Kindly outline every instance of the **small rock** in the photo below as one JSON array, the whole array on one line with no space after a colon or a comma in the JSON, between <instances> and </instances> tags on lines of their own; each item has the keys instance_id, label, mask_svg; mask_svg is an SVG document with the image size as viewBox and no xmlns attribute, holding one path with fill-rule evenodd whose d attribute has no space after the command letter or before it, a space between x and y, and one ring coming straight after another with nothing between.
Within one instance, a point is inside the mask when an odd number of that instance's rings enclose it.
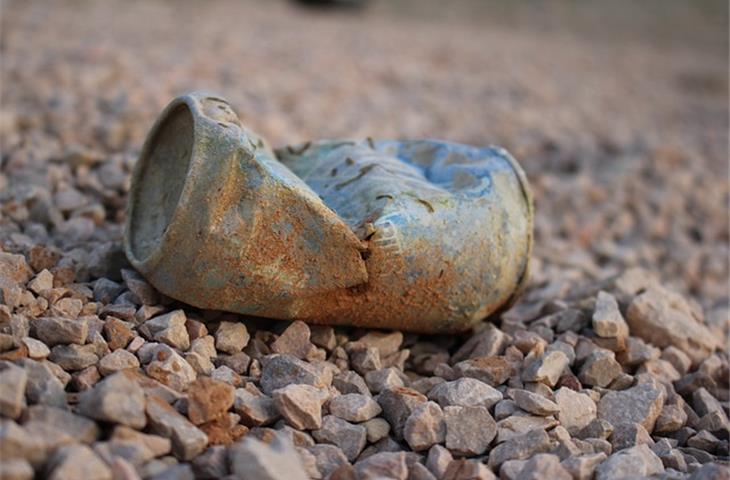
<instances>
[{"instance_id":1,"label":"small rock","mask_svg":"<svg viewBox=\"0 0 730 480\"><path fill-rule=\"evenodd\" d=\"M562 461L561 464L574 480L590 480L593 478L596 467L608 457L605 453L598 453L572 457L570 457Z\"/></svg>"},{"instance_id":2,"label":"small rock","mask_svg":"<svg viewBox=\"0 0 730 480\"><path fill-rule=\"evenodd\" d=\"M34 477L34 471L29 462L23 459L5 459L0 464L0 478L4 480L32 480Z\"/></svg>"},{"instance_id":3,"label":"small rock","mask_svg":"<svg viewBox=\"0 0 730 480\"><path fill-rule=\"evenodd\" d=\"M288 354L296 357L300 359L305 359L314 347L310 340L310 330L308 325L301 321L293 321L271 345L272 352L282 354Z\"/></svg>"},{"instance_id":4,"label":"small rock","mask_svg":"<svg viewBox=\"0 0 730 480\"><path fill-rule=\"evenodd\" d=\"M237 413L241 415L243 423L250 427L267 425L274 422L279 416L278 410L275 405L273 399L259 392L253 393L245 389L240 388L235 390L234 409Z\"/></svg>"},{"instance_id":5,"label":"small rock","mask_svg":"<svg viewBox=\"0 0 730 480\"><path fill-rule=\"evenodd\" d=\"M282 479L293 480L307 480L305 470L293 445L283 437L279 435L275 435L273 440L268 444L249 436L231 446L229 450L229 460L231 467L231 473L237 478L263 480L278 480Z\"/></svg>"},{"instance_id":6,"label":"small rock","mask_svg":"<svg viewBox=\"0 0 730 480\"><path fill-rule=\"evenodd\" d=\"M28 284L28 289L32 291L37 294L45 290L53 289L53 274L46 269L42 269Z\"/></svg>"},{"instance_id":7,"label":"small rock","mask_svg":"<svg viewBox=\"0 0 730 480\"><path fill-rule=\"evenodd\" d=\"M184 417L160 398L152 396L147 399L146 409L151 431L171 440L173 453L182 460L187 461L193 459L204 450L208 442L208 436L192 424Z\"/></svg>"},{"instance_id":8,"label":"small rock","mask_svg":"<svg viewBox=\"0 0 730 480\"><path fill-rule=\"evenodd\" d=\"M27 374L27 383L25 389L26 400L32 404L43 404L65 408L67 407L65 388L62 382L57 378L49 367L47 362L39 362L29 359L22 359L15 362L24 369Z\"/></svg>"},{"instance_id":9,"label":"small rock","mask_svg":"<svg viewBox=\"0 0 730 480\"><path fill-rule=\"evenodd\" d=\"M40 341L30 337L22 337L21 342L26 346L28 353L28 357L35 360L41 360L47 358L50 354L50 350L47 345Z\"/></svg>"},{"instance_id":10,"label":"small rock","mask_svg":"<svg viewBox=\"0 0 730 480\"><path fill-rule=\"evenodd\" d=\"M25 284L32 277L33 272L27 263L24 256L5 252L0 252L0 289L15 287Z\"/></svg>"},{"instance_id":11,"label":"small rock","mask_svg":"<svg viewBox=\"0 0 730 480\"><path fill-rule=\"evenodd\" d=\"M609 350L599 349L590 354L585 361L578 377L583 384L592 386L607 387L616 377L622 373L621 365L615 359L615 354Z\"/></svg>"},{"instance_id":12,"label":"small rock","mask_svg":"<svg viewBox=\"0 0 730 480\"><path fill-rule=\"evenodd\" d=\"M374 443L388 436L390 429L390 424L382 418L376 417L362 423L361 425L366 428L367 439L368 443Z\"/></svg>"},{"instance_id":13,"label":"small rock","mask_svg":"<svg viewBox=\"0 0 730 480\"><path fill-rule=\"evenodd\" d=\"M310 339L313 344L328 351L332 351L337 345L337 341L333 327L316 325L314 326L310 326Z\"/></svg>"},{"instance_id":14,"label":"small rock","mask_svg":"<svg viewBox=\"0 0 730 480\"><path fill-rule=\"evenodd\" d=\"M459 459L451 462L444 474L444 480L493 480L497 477L490 471L488 467L479 461L467 459Z\"/></svg>"},{"instance_id":15,"label":"small rock","mask_svg":"<svg viewBox=\"0 0 730 480\"><path fill-rule=\"evenodd\" d=\"M483 382L473 378L462 378L457 380L449 382L445 382L435 386L428 394L428 397L436 402L443 407L450 406L483 406L489 409L503 398L501 392Z\"/></svg>"},{"instance_id":16,"label":"small rock","mask_svg":"<svg viewBox=\"0 0 730 480\"><path fill-rule=\"evenodd\" d=\"M600 464L595 471L595 480L615 480L633 477L645 477L664 472L664 468L661 461L651 450L647 445L642 444L637 446L619 451L609 456L607 460Z\"/></svg>"},{"instance_id":17,"label":"small rock","mask_svg":"<svg viewBox=\"0 0 730 480\"><path fill-rule=\"evenodd\" d=\"M718 344L714 335L703 325L694 319L689 308L681 297L658 286L651 288L634 298L627 311L627 321L633 334L654 345L661 348L675 346L689 356L695 366L713 353Z\"/></svg>"},{"instance_id":18,"label":"small rock","mask_svg":"<svg viewBox=\"0 0 730 480\"><path fill-rule=\"evenodd\" d=\"M330 385L332 377L316 367L312 364L301 360L290 355L275 354L264 358L263 367L260 383L264 393L270 394L275 390L282 388L290 384L304 384L319 388L324 388Z\"/></svg>"},{"instance_id":19,"label":"small rock","mask_svg":"<svg viewBox=\"0 0 730 480\"><path fill-rule=\"evenodd\" d=\"M378 393L388 388L401 387L405 386L408 382L408 377L399 369L393 367L389 367L378 370L369 371L365 373L365 381L370 391L374 393Z\"/></svg>"},{"instance_id":20,"label":"small rock","mask_svg":"<svg viewBox=\"0 0 730 480\"><path fill-rule=\"evenodd\" d=\"M396 480L406 480L408 477L408 468L406 462L406 458L404 452L380 452L372 455L363 460L358 461L354 466L357 476L364 479L386 478Z\"/></svg>"},{"instance_id":21,"label":"small rock","mask_svg":"<svg viewBox=\"0 0 730 480\"><path fill-rule=\"evenodd\" d=\"M153 360L145 367L145 371L149 376L170 387L178 391L184 391L192 381L198 377L195 371L177 352L167 345L161 344L154 348L153 353Z\"/></svg>"},{"instance_id":22,"label":"small rock","mask_svg":"<svg viewBox=\"0 0 730 480\"><path fill-rule=\"evenodd\" d=\"M334 376L332 384L339 391L343 394L355 393L356 394L370 395L370 390L362 376L352 370L348 370Z\"/></svg>"},{"instance_id":23,"label":"small rock","mask_svg":"<svg viewBox=\"0 0 730 480\"><path fill-rule=\"evenodd\" d=\"M554 350L544 354L529 364L522 374L522 380L530 382L539 382L544 383L552 387L555 385L569 364L569 359L562 351Z\"/></svg>"},{"instance_id":24,"label":"small rock","mask_svg":"<svg viewBox=\"0 0 730 480\"><path fill-rule=\"evenodd\" d=\"M317 470L322 478L329 478L330 474L343 465L349 465L348 459L338 446L327 444L317 444L305 448L314 456Z\"/></svg>"},{"instance_id":25,"label":"small rock","mask_svg":"<svg viewBox=\"0 0 730 480\"><path fill-rule=\"evenodd\" d=\"M442 443L446 437L446 424L443 411L437 403L430 401L417 405L405 423L404 427L403 434L405 440L413 451L420 451L428 449L435 444Z\"/></svg>"},{"instance_id":26,"label":"small rock","mask_svg":"<svg viewBox=\"0 0 730 480\"><path fill-rule=\"evenodd\" d=\"M196 478L209 479L219 479L225 477L229 474L228 463L228 453L227 448L221 445L216 445L210 447L204 452L196 457L191 464Z\"/></svg>"},{"instance_id":27,"label":"small rock","mask_svg":"<svg viewBox=\"0 0 730 480\"><path fill-rule=\"evenodd\" d=\"M188 395L188 405L187 409L188 417L194 425L198 425L215 420L223 416L234 405L235 389L230 385L220 381L205 377L201 377L190 384L187 391Z\"/></svg>"},{"instance_id":28,"label":"small rock","mask_svg":"<svg viewBox=\"0 0 730 480\"><path fill-rule=\"evenodd\" d=\"M656 434L665 434L675 432L684 426L688 417L686 411L678 405L673 405L665 404L656 420L655 426L653 432Z\"/></svg>"},{"instance_id":29,"label":"small rock","mask_svg":"<svg viewBox=\"0 0 730 480\"><path fill-rule=\"evenodd\" d=\"M661 358L667 361L682 375L686 374L692 366L692 361L688 355L681 350L672 345L662 350Z\"/></svg>"},{"instance_id":30,"label":"small rock","mask_svg":"<svg viewBox=\"0 0 730 480\"><path fill-rule=\"evenodd\" d=\"M446 447L453 452L463 455L480 455L485 452L489 445L496 435L497 431L497 426L486 407L480 406L449 406L444 408L444 415L446 426Z\"/></svg>"},{"instance_id":31,"label":"small rock","mask_svg":"<svg viewBox=\"0 0 730 480\"><path fill-rule=\"evenodd\" d=\"M573 478L569 472L561 465L560 460L556 455L541 453L530 458L524 466L517 477L517 480L539 480L543 479L560 480L572 480Z\"/></svg>"},{"instance_id":32,"label":"small rock","mask_svg":"<svg viewBox=\"0 0 730 480\"><path fill-rule=\"evenodd\" d=\"M383 367L380 358L380 353L376 347L367 347L361 344L350 342L348 351L351 368L361 375L365 375L370 371L379 370Z\"/></svg>"},{"instance_id":33,"label":"small rock","mask_svg":"<svg viewBox=\"0 0 730 480\"><path fill-rule=\"evenodd\" d=\"M550 439L547 433L541 429L535 429L498 445L490 451L488 462L489 467L494 470L506 461L517 459L517 460L526 459L536 453L543 453L548 451L550 447Z\"/></svg>"},{"instance_id":34,"label":"small rock","mask_svg":"<svg viewBox=\"0 0 730 480\"><path fill-rule=\"evenodd\" d=\"M601 290L597 296L595 308L592 318L592 326L597 335L601 337L615 337L625 339L629 333L629 328L619 309L618 303L612 295Z\"/></svg>"},{"instance_id":35,"label":"small rock","mask_svg":"<svg viewBox=\"0 0 730 480\"><path fill-rule=\"evenodd\" d=\"M350 462L354 461L366 445L366 431L364 427L360 425L355 425L332 415L327 415L322 420L322 428L312 431L312 435L319 443L327 443L335 445L341 448Z\"/></svg>"},{"instance_id":36,"label":"small rock","mask_svg":"<svg viewBox=\"0 0 730 480\"><path fill-rule=\"evenodd\" d=\"M144 323L142 327L145 327L155 341L164 343L172 347L185 351L190 347L190 341L186 326L186 316L183 310L178 309L168 313L151 319Z\"/></svg>"},{"instance_id":37,"label":"small rock","mask_svg":"<svg viewBox=\"0 0 730 480\"><path fill-rule=\"evenodd\" d=\"M94 282L93 293L93 297L95 301L106 304L110 303L120 295L124 291L124 287L118 283L103 277L98 279Z\"/></svg>"},{"instance_id":38,"label":"small rock","mask_svg":"<svg viewBox=\"0 0 730 480\"><path fill-rule=\"evenodd\" d=\"M99 429L94 421L66 410L55 407L40 405L35 405L28 408L24 413L23 419L26 425L30 422L36 422L40 424L50 425L73 438L77 441L89 444L96 440L99 434Z\"/></svg>"},{"instance_id":39,"label":"small rock","mask_svg":"<svg viewBox=\"0 0 730 480\"><path fill-rule=\"evenodd\" d=\"M426 462L426 465L430 472L434 474L437 478L441 478L444 476L449 464L453 461L453 457L450 451L441 445L435 445L429 449L429 451Z\"/></svg>"},{"instance_id":40,"label":"small rock","mask_svg":"<svg viewBox=\"0 0 730 480\"><path fill-rule=\"evenodd\" d=\"M78 411L85 416L99 420L126 425L136 429L141 429L146 425L145 406L145 398L143 389L131 378L123 372L119 372L108 377L89 390L83 393L80 399Z\"/></svg>"},{"instance_id":41,"label":"small rock","mask_svg":"<svg viewBox=\"0 0 730 480\"><path fill-rule=\"evenodd\" d=\"M652 445L654 443L649 434L643 426L637 423L630 424L626 423L622 423L615 427L610 439L614 452L642 444Z\"/></svg>"},{"instance_id":42,"label":"small rock","mask_svg":"<svg viewBox=\"0 0 730 480\"><path fill-rule=\"evenodd\" d=\"M40 317L32 321L35 336L49 347L60 344L74 344L83 345L86 341L89 332L87 320L83 317L79 318L51 317Z\"/></svg>"},{"instance_id":43,"label":"small rock","mask_svg":"<svg viewBox=\"0 0 730 480\"><path fill-rule=\"evenodd\" d=\"M80 345L73 344L69 345L57 345L51 349L51 353L47 359L58 365L63 369L67 371L74 371L81 370L90 366L95 365L98 361L98 357L96 353L97 349L94 344Z\"/></svg>"},{"instance_id":44,"label":"small rock","mask_svg":"<svg viewBox=\"0 0 730 480\"><path fill-rule=\"evenodd\" d=\"M219 326L215 333L215 345L217 349L229 354L234 354L241 351L248 344L250 337L245 324L240 322L227 322L223 321Z\"/></svg>"},{"instance_id":45,"label":"small rock","mask_svg":"<svg viewBox=\"0 0 730 480\"><path fill-rule=\"evenodd\" d=\"M515 415L502 419L497 424L497 443L508 441L521 436L529 431L539 429L546 430L557 426L559 422L555 418L551 416L546 417L542 416L526 415Z\"/></svg>"},{"instance_id":46,"label":"small rock","mask_svg":"<svg viewBox=\"0 0 730 480\"><path fill-rule=\"evenodd\" d=\"M375 347L382 357L385 357L397 352L403 341L403 335L400 331L385 332L371 331L358 339L357 342L366 346L367 347Z\"/></svg>"},{"instance_id":47,"label":"small rock","mask_svg":"<svg viewBox=\"0 0 730 480\"><path fill-rule=\"evenodd\" d=\"M113 441L127 441L136 443L142 445L150 451L154 457L160 457L169 454L171 450L171 443L170 439L156 435L142 433L125 426L116 426L110 440Z\"/></svg>"},{"instance_id":48,"label":"small rock","mask_svg":"<svg viewBox=\"0 0 730 480\"><path fill-rule=\"evenodd\" d=\"M28 375L25 370L7 361L0 361L0 415L13 419L17 419L21 414L26 405L25 396L25 392L28 379Z\"/></svg>"},{"instance_id":49,"label":"small rock","mask_svg":"<svg viewBox=\"0 0 730 480\"><path fill-rule=\"evenodd\" d=\"M128 369L134 369L139 368L140 364L139 361L135 355L123 349L119 349L100 359L98 365L97 365L99 373L103 376L107 376L120 371Z\"/></svg>"},{"instance_id":50,"label":"small rock","mask_svg":"<svg viewBox=\"0 0 730 480\"><path fill-rule=\"evenodd\" d=\"M92 449L85 445L80 445L76 444L63 447L56 451L50 459L47 467L49 480L112 480L112 475L111 471L106 464Z\"/></svg>"},{"instance_id":51,"label":"small rock","mask_svg":"<svg viewBox=\"0 0 730 480\"><path fill-rule=\"evenodd\" d=\"M332 399L329 404L329 410L331 414L348 421L358 423L371 419L381 413L382 410L379 404L369 396L354 394L348 394L340 395Z\"/></svg>"},{"instance_id":52,"label":"small rock","mask_svg":"<svg viewBox=\"0 0 730 480\"><path fill-rule=\"evenodd\" d=\"M462 377L474 378L492 386L498 386L507 381L512 371L512 367L503 356L487 356L469 359L459 362L454 365L454 371L457 376Z\"/></svg>"},{"instance_id":53,"label":"small rock","mask_svg":"<svg viewBox=\"0 0 730 480\"><path fill-rule=\"evenodd\" d=\"M517 405L523 410L536 415L547 416L559 413L561 408L554 402L540 395L524 390L513 390L512 396Z\"/></svg>"},{"instance_id":54,"label":"small rock","mask_svg":"<svg viewBox=\"0 0 730 480\"><path fill-rule=\"evenodd\" d=\"M305 429L310 430L321 428L322 424L321 409L322 405L327 398L326 392L310 385L302 384L293 384L276 390L272 394L274 404L279 412L286 421L293 427L301 430Z\"/></svg>"},{"instance_id":55,"label":"small rock","mask_svg":"<svg viewBox=\"0 0 730 480\"><path fill-rule=\"evenodd\" d=\"M651 383L644 383L622 391L612 391L603 396L598 404L598 417L608 421L614 428L621 424L640 423L648 432L652 432L657 418L661 412L665 398L665 393L662 387Z\"/></svg>"},{"instance_id":56,"label":"small rock","mask_svg":"<svg viewBox=\"0 0 730 480\"><path fill-rule=\"evenodd\" d=\"M582 429L591 423L596 418L597 408L595 402L587 395L577 392L565 387L561 387L555 394L555 400L560 410L557 417L561 425L566 428L571 435L575 435Z\"/></svg>"},{"instance_id":57,"label":"small rock","mask_svg":"<svg viewBox=\"0 0 730 480\"><path fill-rule=\"evenodd\" d=\"M388 421L394 434L397 439L403 439L403 429L408 418L415 409L421 403L425 403L428 399L423 395L411 389L404 387L398 387L391 389L387 389L380 393L377 398L378 403L382 409L384 418Z\"/></svg>"}]
</instances>

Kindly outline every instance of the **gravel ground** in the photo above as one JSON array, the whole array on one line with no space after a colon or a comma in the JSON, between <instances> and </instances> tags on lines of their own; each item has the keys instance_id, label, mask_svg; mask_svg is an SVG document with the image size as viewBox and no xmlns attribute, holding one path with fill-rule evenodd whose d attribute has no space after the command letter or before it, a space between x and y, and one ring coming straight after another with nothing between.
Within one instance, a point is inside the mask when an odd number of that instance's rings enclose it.
<instances>
[{"instance_id":1,"label":"gravel ground","mask_svg":"<svg viewBox=\"0 0 730 480\"><path fill-rule=\"evenodd\" d=\"M538 2L530 8L466 1L443 13L436 2L380 2L363 11L326 12L298 9L285 2L8 2L3 3L0 133L0 479L337 478L462 479L481 478L728 478L728 289L729 241L727 3L644 2L630 11L631 2ZM496 143L509 149L526 168L536 197L536 242L530 287L517 306L462 336L437 337L265 321L192 308L161 296L130 268L121 250L121 230L131 169L153 119L173 96L200 88L220 92L236 109L243 122L278 146L319 138L442 138L476 144Z\"/></svg>"}]
</instances>

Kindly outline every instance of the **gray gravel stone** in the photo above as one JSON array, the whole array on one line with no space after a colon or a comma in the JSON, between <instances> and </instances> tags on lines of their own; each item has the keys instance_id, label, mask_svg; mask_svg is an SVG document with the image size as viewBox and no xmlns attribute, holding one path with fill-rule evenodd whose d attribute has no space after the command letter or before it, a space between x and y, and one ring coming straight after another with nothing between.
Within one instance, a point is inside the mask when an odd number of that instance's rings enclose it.
<instances>
[{"instance_id":1,"label":"gray gravel stone","mask_svg":"<svg viewBox=\"0 0 730 480\"><path fill-rule=\"evenodd\" d=\"M566 470L572 476L574 480L590 480L593 478L596 467L607 458L605 453L600 452L586 455L570 457L562 461L561 464Z\"/></svg>"},{"instance_id":2,"label":"gray gravel stone","mask_svg":"<svg viewBox=\"0 0 730 480\"><path fill-rule=\"evenodd\" d=\"M279 413L272 398L261 393L255 390L253 392L243 388L239 388L235 390L234 409L242 418L243 423L250 427L267 425L279 418Z\"/></svg>"},{"instance_id":3,"label":"gray gravel stone","mask_svg":"<svg viewBox=\"0 0 730 480\"><path fill-rule=\"evenodd\" d=\"M4 480L32 480L34 476L34 471L29 462L23 459L7 459L0 463L0 477Z\"/></svg>"},{"instance_id":4,"label":"gray gravel stone","mask_svg":"<svg viewBox=\"0 0 730 480\"><path fill-rule=\"evenodd\" d=\"M155 317L147 321L142 325L151 335L152 340L163 343L183 351L187 350L190 346L190 340L186 326L186 316L183 310L178 309L160 316Z\"/></svg>"},{"instance_id":5,"label":"gray gravel stone","mask_svg":"<svg viewBox=\"0 0 730 480\"><path fill-rule=\"evenodd\" d=\"M661 386L649 383L644 383L623 391L611 391L604 395L598 404L597 413L599 418L606 420L615 427L621 424L639 423L649 432L653 431L656 420L661 412L665 398L665 392Z\"/></svg>"},{"instance_id":6,"label":"gray gravel stone","mask_svg":"<svg viewBox=\"0 0 730 480\"><path fill-rule=\"evenodd\" d=\"M376 417L362 423L361 425L366 428L367 439L368 443L374 443L388 436L390 429L390 424L382 418Z\"/></svg>"},{"instance_id":7,"label":"gray gravel stone","mask_svg":"<svg viewBox=\"0 0 730 480\"><path fill-rule=\"evenodd\" d=\"M464 377L473 378L495 387L500 385L507 381L512 372L512 367L503 356L490 356L488 357L478 357L469 359L459 362L454 365L454 374L459 377Z\"/></svg>"},{"instance_id":8,"label":"gray gravel stone","mask_svg":"<svg viewBox=\"0 0 730 480\"><path fill-rule=\"evenodd\" d=\"M401 452L380 452L372 455L363 460L358 461L354 466L358 478L368 479L369 478L387 478L395 480L406 480L408 477L408 466L407 468L405 453Z\"/></svg>"},{"instance_id":9,"label":"gray gravel stone","mask_svg":"<svg viewBox=\"0 0 730 480\"><path fill-rule=\"evenodd\" d=\"M445 443L447 448L453 452L462 455L479 455L485 452L491 442L495 438L497 431L497 425L485 407L481 406L446 406L444 410L446 429Z\"/></svg>"},{"instance_id":10,"label":"gray gravel stone","mask_svg":"<svg viewBox=\"0 0 730 480\"><path fill-rule=\"evenodd\" d=\"M572 480L573 478L569 472L561 465L560 460L556 455L542 453L533 456L527 461L517 477L517 480L539 480L543 479L560 480Z\"/></svg>"},{"instance_id":11,"label":"gray gravel stone","mask_svg":"<svg viewBox=\"0 0 730 480\"><path fill-rule=\"evenodd\" d=\"M33 320L32 325L35 336L50 347L60 344L74 344L83 345L86 341L89 330L88 322L84 317L76 318L59 317L41 317Z\"/></svg>"},{"instance_id":12,"label":"gray gravel stone","mask_svg":"<svg viewBox=\"0 0 730 480\"><path fill-rule=\"evenodd\" d=\"M411 389L404 387L395 387L397 388L387 389L380 393L376 399L383 412L383 416L389 423L396 439L403 440L403 429L408 418L418 405L427 401L427 397Z\"/></svg>"},{"instance_id":13,"label":"gray gravel stone","mask_svg":"<svg viewBox=\"0 0 730 480\"><path fill-rule=\"evenodd\" d=\"M107 376L120 371L130 369L137 369L140 365L138 358L133 354L123 349L118 349L108 354L100 359L97 368L99 372L102 376Z\"/></svg>"},{"instance_id":14,"label":"gray gravel stone","mask_svg":"<svg viewBox=\"0 0 730 480\"><path fill-rule=\"evenodd\" d=\"M408 382L408 377L400 370L394 367L390 367L381 369L369 371L365 373L365 381L370 391L374 393L378 393L388 388L401 387L406 386Z\"/></svg>"},{"instance_id":15,"label":"gray gravel stone","mask_svg":"<svg viewBox=\"0 0 730 480\"><path fill-rule=\"evenodd\" d=\"M419 451L426 450L435 444L442 443L446 438L446 424L444 414L441 408L437 403L430 401L417 405L405 423L403 434L405 440L413 451Z\"/></svg>"},{"instance_id":16,"label":"gray gravel stone","mask_svg":"<svg viewBox=\"0 0 730 480\"><path fill-rule=\"evenodd\" d=\"M596 334L601 337L615 337L625 339L629 333L629 329L628 325L621 314L618 304L614 296L604 291L600 291L597 296L595 308L592 318L592 327Z\"/></svg>"},{"instance_id":17,"label":"gray gravel stone","mask_svg":"<svg viewBox=\"0 0 730 480\"><path fill-rule=\"evenodd\" d=\"M208 438L206 434L196 427L163 400L157 397L147 397L146 411L151 431L171 440L173 453L181 459L187 461L192 459L203 452L208 443Z\"/></svg>"},{"instance_id":18,"label":"gray gravel stone","mask_svg":"<svg viewBox=\"0 0 730 480\"><path fill-rule=\"evenodd\" d=\"M379 404L371 397L359 394L345 394L334 397L329 404L329 412L333 415L348 421L357 423L369 420L381 413L382 410Z\"/></svg>"},{"instance_id":19,"label":"gray gravel stone","mask_svg":"<svg viewBox=\"0 0 730 480\"><path fill-rule=\"evenodd\" d=\"M312 446L306 447L309 452L314 456L316 467L322 479L323 478L328 478L335 470L344 465L348 465L349 461L341 449L337 445L323 444L317 444Z\"/></svg>"},{"instance_id":20,"label":"gray gravel stone","mask_svg":"<svg viewBox=\"0 0 730 480\"><path fill-rule=\"evenodd\" d=\"M8 418L17 419L21 414L26 405L25 394L26 387L28 380L28 373L23 369L7 361L0 361L0 414Z\"/></svg>"},{"instance_id":21,"label":"gray gravel stone","mask_svg":"<svg viewBox=\"0 0 730 480\"><path fill-rule=\"evenodd\" d=\"M290 384L304 384L319 388L327 388L331 383L332 376L314 365L299 359L290 355L275 354L264 358L260 382L263 392L267 394L271 394L275 390L282 388Z\"/></svg>"},{"instance_id":22,"label":"gray gravel stone","mask_svg":"<svg viewBox=\"0 0 730 480\"><path fill-rule=\"evenodd\" d=\"M192 382L197 378L197 374L190 364L173 349L169 346L164 344L158 344L152 351L152 360L145 367L145 371L149 376L170 387L178 391L184 391L188 386Z\"/></svg>"},{"instance_id":23,"label":"gray gravel stone","mask_svg":"<svg viewBox=\"0 0 730 480\"><path fill-rule=\"evenodd\" d=\"M57 345L51 349L51 353L47 359L58 365L63 369L67 371L77 371L96 364L98 361L97 349L95 345L91 344L83 345L69 344L71 345Z\"/></svg>"},{"instance_id":24,"label":"gray gravel stone","mask_svg":"<svg viewBox=\"0 0 730 480\"><path fill-rule=\"evenodd\" d=\"M614 352L602 349L598 349L591 353L585 361L578 376L581 382L585 385L602 387L606 387L623 371L621 365L616 361Z\"/></svg>"},{"instance_id":25,"label":"gray gravel stone","mask_svg":"<svg viewBox=\"0 0 730 480\"><path fill-rule=\"evenodd\" d=\"M239 322L227 322L223 321L219 326L215 333L215 345L217 349L230 354L234 354L241 351L248 344L250 337L246 325Z\"/></svg>"},{"instance_id":26,"label":"gray gravel stone","mask_svg":"<svg viewBox=\"0 0 730 480\"><path fill-rule=\"evenodd\" d=\"M560 407L554 402L546 398L541 395L524 390L513 390L512 395L515 402L521 409L533 414L543 416L549 416L560 412Z\"/></svg>"},{"instance_id":27,"label":"gray gravel stone","mask_svg":"<svg viewBox=\"0 0 730 480\"><path fill-rule=\"evenodd\" d=\"M640 477L644 477L664 472L664 468L662 462L651 450L647 445L639 445L634 447L619 451L609 456L607 460L602 463L596 468L595 475L595 480L616 480L625 478Z\"/></svg>"},{"instance_id":28,"label":"gray gravel stone","mask_svg":"<svg viewBox=\"0 0 730 480\"><path fill-rule=\"evenodd\" d=\"M271 345L271 351L275 353L292 355L300 359L305 359L315 347L310 341L310 337L311 333L308 325L301 321L293 321Z\"/></svg>"},{"instance_id":29,"label":"gray gravel stone","mask_svg":"<svg viewBox=\"0 0 730 480\"><path fill-rule=\"evenodd\" d=\"M90 418L129 426L136 429L141 429L146 425L145 404L145 397L143 389L139 386L135 380L124 372L120 372L110 376L98 383L91 389L82 394L78 409L80 413Z\"/></svg>"},{"instance_id":30,"label":"gray gravel stone","mask_svg":"<svg viewBox=\"0 0 730 480\"><path fill-rule=\"evenodd\" d=\"M321 414L322 406L328 396L327 391L305 384L293 384L273 391L272 396L275 406L283 418L293 427L300 430L305 429L309 430L318 429L322 426L322 418Z\"/></svg>"},{"instance_id":31,"label":"gray gravel stone","mask_svg":"<svg viewBox=\"0 0 730 480\"><path fill-rule=\"evenodd\" d=\"M566 428L571 435L575 435L582 429L591 423L596 418L597 410L596 404L589 396L582 393L577 392L565 387L561 387L554 395L557 404L560 410L557 416L558 420L562 426Z\"/></svg>"},{"instance_id":32,"label":"gray gravel stone","mask_svg":"<svg viewBox=\"0 0 730 480\"><path fill-rule=\"evenodd\" d=\"M231 446L229 452L229 458L232 474L237 478L268 480L286 479L291 480L306 480L307 476L303 466L292 444L279 435L275 435L271 442L267 444L249 436Z\"/></svg>"},{"instance_id":33,"label":"gray gravel stone","mask_svg":"<svg viewBox=\"0 0 730 480\"><path fill-rule=\"evenodd\" d=\"M552 387L555 385L562 374L569 364L569 358L561 351L555 350L546 353L530 363L522 373L522 380L530 382L539 382L544 383Z\"/></svg>"},{"instance_id":34,"label":"gray gravel stone","mask_svg":"<svg viewBox=\"0 0 730 480\"><path fill-rule=\"evenodd\" d=\"M360 425L355 425L332 415L327 415L322 420L322 425L320 429L312 431L312 435L318 442L332 444L340 447L347 458L351 462L355 460L366 445L366 428Z\"/></svg>"},{"instance_id":35,"label":"gray gravel stone","mask_svg":"<svg viewBox=\"0 0 730 480\"><path fill-rule=\"evenodd\" d=\"M54 373L48 365L48 362L39 362L29 359L22 359L16 362L18 365L25 369L28 375L25 391L26 400L31 404L43 404L65 408L67 404L65 388L62 382L56 377Z\"/></svg>"},{"instance_id":36,"label":"gray gravel stone","mask_svg":"<svg viewBox=\"0 0 730 480\"><path fill-rule=\"evenodd\" d=\"M47 468L48 474L47 478L50 480L112 480L112 475L111 471L103 460L90 448L84 445L77 445L64 446L54 453L50 459Z\"/></svg>"},{"instance_id":37,"label":"gray gravel stone","mask_svg":"<svg viewBox=\"0 0 730 480\"><path fill-rule=\"evenodd\" d=\"M483 406L489 409L504 398L501 392L483 382L473 378L462 378L449 382L445 382L435 386L428 394L428 397L438 403L443 407L450 406Z\"/></svg>"},{"instance_id":38,"label":"gray gravel stone","mask_svg":"<svg viewBox=\"0 0 730 480\"><path fill-rule=\"evenodd\" d=\"M547 452L550 448L551 443L548 435L543 429L535 429L498 445L490 451L488 462L489 467L493 469L499 468L502 463L509 460L519 460L526 459L534 454Z\"/></svg>"}]
</instances>

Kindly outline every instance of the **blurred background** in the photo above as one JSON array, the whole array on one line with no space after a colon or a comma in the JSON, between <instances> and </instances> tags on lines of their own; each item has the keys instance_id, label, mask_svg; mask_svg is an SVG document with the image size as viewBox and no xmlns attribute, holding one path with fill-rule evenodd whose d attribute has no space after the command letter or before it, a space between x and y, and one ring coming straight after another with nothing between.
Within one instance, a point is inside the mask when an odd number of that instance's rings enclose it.
<instances>
[{"instance_id":1,"label":"blurred background","mask_svg":"<svg viewBox=\"0 0 730 480\"><path fill-rule=\"evenodd\" d=\"M2 3L0 51L2 171L0 193L4 217L0 233L5 248L21 250L38 241L55 244L64 250L93 256L101 244L118 245L130 171L154 117L176 95L194 89L212 90L229 100L245 124L277 146L322 138L439 138L479 145L498 144L510 150L525 167L535 192L537 209L534 284L549 285L557 276L602 278L629 266L645 266L711 311L728 310L728 3L724 1L623 0L601 1L371 0L355 6L310 5L284 0L167 0L47 1L7 0Z\"/></svg>"}]
</instances>

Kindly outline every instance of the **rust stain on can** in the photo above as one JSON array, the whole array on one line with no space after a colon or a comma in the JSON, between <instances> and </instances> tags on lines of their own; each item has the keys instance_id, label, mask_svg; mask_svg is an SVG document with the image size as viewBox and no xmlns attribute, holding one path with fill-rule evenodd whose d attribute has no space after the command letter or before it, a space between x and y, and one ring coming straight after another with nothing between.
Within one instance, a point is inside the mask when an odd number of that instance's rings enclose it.
<instances>
[{"instance_id":1,"label":"rust stain on can","mask_svg":"<svg viewBox=\"0 0 730 480\"><path fill-rule=\"evenodd\" d=\"M427 333L462 332L514 300L526 283L533 230L532 198L524 172L508 153L499 147L481 148L435 140L391 141L319 141L272 151L260 137L245 128L225 100L202 91L175 98L159 117L148 136L133 175L125 229L125 251L132 264L162 293L191 305L277 319L299 319L312 323L394 329Z\"/></svg>"}]
</instances>

